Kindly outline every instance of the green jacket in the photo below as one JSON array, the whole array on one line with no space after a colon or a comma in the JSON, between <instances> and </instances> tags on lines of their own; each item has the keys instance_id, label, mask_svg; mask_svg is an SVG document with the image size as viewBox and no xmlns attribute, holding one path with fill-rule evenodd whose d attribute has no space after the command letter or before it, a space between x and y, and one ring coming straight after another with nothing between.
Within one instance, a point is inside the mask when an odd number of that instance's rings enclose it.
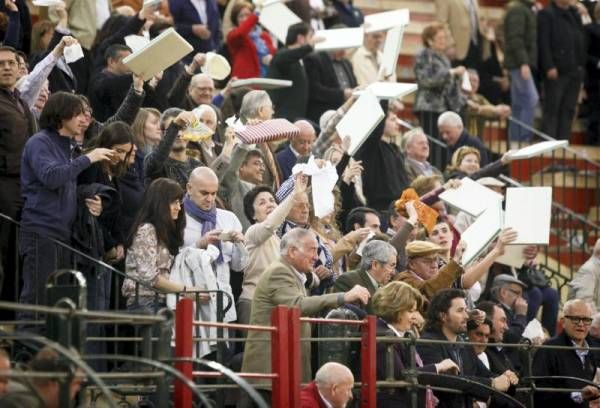
<instances>
[{"instance_id":1,"label":"green jacket","mask_svg":"<svg viewBox=\"0 0 600 408\"><path fill-rule=\"evenodd\" d=\"M507 6L503 27L505 39L505 57L504 64L506 69L518 69L522 65L526 64L535 69L537 65L537 19L532 9L533 1L529 0L513 0Z\"/></svg>"},{"instance_id":2,"label":"green jacket","mask_svg":"<svg viewBox=\"0 0 600 408\"><path fill-rule=\"evenodd\" d=\"M346 292L352 289L355 285L359 285L365 287L369 292L372 298L377 288L374 287L366 271L361 270L348 271L342 274L337 278L333 287L333 292ZM369 314L373 314L371 303L371 298L365 308L366 312Z\"/></svg>"}]
</instances>

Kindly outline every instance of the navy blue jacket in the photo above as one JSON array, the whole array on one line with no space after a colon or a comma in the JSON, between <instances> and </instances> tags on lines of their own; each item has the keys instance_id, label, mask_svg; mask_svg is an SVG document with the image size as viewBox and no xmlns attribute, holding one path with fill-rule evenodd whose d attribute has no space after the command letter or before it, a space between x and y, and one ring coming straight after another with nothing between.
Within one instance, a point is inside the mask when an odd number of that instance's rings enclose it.
<instances>
[{"instance_id":1,"label":"navy blue jacket","mask_svg":"<svg viewBox=\"0 0 600 408\"><path fill-rule=\"evenodd\" d=\"M297 163L297 158L291 149L289 145L276 154L276 159L280 169L282 177L282 180L287 180L291 175L293 166Z\"/></svg>"},{"instance_id":2,"label":"navy blue jacket","mask_svg":"<svg viewBox=\"0 0 600 408\"><path fill-rule=\"evenodd\" d=\"M77 176L92 164L86 155L72 160L71 140L67 137L61 136L54 130L44 129L31 137L25 145L21 162L21 176L22 194L25 202L22 212L22 227L28 231L33 232L69 242L71 235L71 229L77 213Z\"/></svg>"},{"instance_id":3,"label":"navy blue jacket","mask_svg":"<svg viewBox=\"0 0 600 408\"><path fill-rule=\"evenodd\" d=\"M214 51L219 47L221 39L220 18L217 5L215 0L206 0L206 4L207 22L202 21L196 9L190 0L169 0L169 9L174 21L176 31L190 43L194 48L195 52L203 52ZM191 26L195 24L202 24L207 25L211 33L211 37L207 40L203 40L193 34ZM186 57L191 58L195 54L191 53Z\"/></svg>"},{"instance_id":4,"label":"navy blue jacket","mask_svg":"<svg viewBox=\"0 0 600 408\"><path fill-rule=\"evenodd\" d=\"M468 146L473 147L479 150L480 154L480 166L483 167L489 163L488 150L481 140L468 134L466 130L463 130L462 134L457 141L454 146L448 146L448 156L451 157L457 149L463 146Z\"/></svg>"}]
</instances>

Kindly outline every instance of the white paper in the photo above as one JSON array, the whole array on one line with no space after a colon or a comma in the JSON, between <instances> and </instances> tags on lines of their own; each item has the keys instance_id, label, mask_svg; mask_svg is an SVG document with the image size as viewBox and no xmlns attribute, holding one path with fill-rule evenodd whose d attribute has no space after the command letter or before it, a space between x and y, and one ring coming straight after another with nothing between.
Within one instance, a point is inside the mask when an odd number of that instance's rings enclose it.
<instances>
[{"instance_id":1,"label":"white paper","mask_svg":"<svg viewBox=\"0 0 600 408\"><path fill-rule=\"evenodd\" d=\"M382 61L380 68L379 77L383 79L396 74L396 67L401 48L404 30L405 26L400 26L391 29L388 31L384 45Z\"/></svg>"},{"instance_id":2,"label":"white paper","mask_svg":"<svg viewBox=\"0 0 600 408\"><path fill-rule=\"evenodd\" d=\"M355 252L356 252L356 254L362 257L362 252L364 248L371 238L375 236L375 233L372 231L370 231L366 238L361 241Z\"/></svg>"},{"instance_id":3,"label":"white paper","mask_svg":"<svg viewBox=\"0 0 600 408\"><path fill-rule=\"evenodd\" d=\"M231 88L246 87L256 88L266 90L283 88L290 87L294 84L291 80L287 80L267 78L249 78L247 79L242 79L231 82Z\"/></svg>"},{"instance_id":4,"label":"white paper","mask_svg":"<svg viewBox=\"0 0 600 408\"><path fill-rule=\"evenodd\" d=\"M513 187L507 189L506 196L506 203L505 228L511 228L517 231L518 235L517 240L511 244L540 244L545 245L549 244L550 227L551 217L552 191L552 187Z\"/></svg>"},{"instance_id":5,"label":"white paper","mask_svg":"<svg viewBox=\"0 0 600 408\"><path fill-rule=\"evenodd\" d=\"M136 35L129 35L125 37L124 38L125 42L128 47L131 48L132 52L137 52L144 48L144 47L151 41L144 36Z\"/></svg>"},{"instance_id":6,"label":"white paper","mask_svg":"<svg viewBox=\"0 0 600 408\"><path fill-rule=\"evenodd\" d=\"M323 168L319 168L313 156L310 156L308 163L300 163L295 165L292 170L293 175L301 172L305 175L312 177L311 188L312 186L313 209L316 216L321 218L331 214L334 210L334 204L335 198L333 194L333 189L338 181L338 175L334 166L328 160Z\"/></svg>"},{"instance_id":7,"label":"white paper","mask_svg":"<svg viewBox=\"0 0 600 408\"><path fill-rule=\"evenodd\" d=\"M462 264L466 266L476 259L489 245L498 235L502 228L502 212L500 202L498 202L496 207L488 207L461 235L461 240L466 243L466 248L463 254L462 260Z\"/></svg>"},{"instance_id":8,"label":"white paper","mask_svg":"<svg viewBox=\"0 0 600 408\"><path fill-rule=\"evenodd\" d=\"M546 141L538 143L525 147L514 152L509 155L512 160L525 159L538 156L544 153L547 153L560 148L566 147L570 144L567 140L557 140L555 141Z\"/></svg>"},{"instance_id":9,"label":"white paper","mask_svg":"<svg viewBox=\"0 0 600 408\"><path fill-rule=\"evenodd\" d=\"M65 5L64 1L60 0L33 0L32 3L34 6L43 7L54 7L63 6Z\"/></svg>"},{"instance_id":10,"label":"white paper","mask_svg":"<svg viewBox=\"0 0 600 408\"><path fill-rule=\"evenodd\" d=\"M497 258L495 262L516 268L521 268L526 260L523 251L528 246L524 245L505 245L505 252L501 257Z\"/></svg>"},{"instance_id":11,"label":"white paper","mask_svg":"<svg viewBox=\"0 0 600 408\"><path fill-rule=\"evenodd\" d=\"M532 341L536 338L544 338L545 336L543 328L540 322L535 318L529 322L525 328L523 332L522 337L526 338Z\"/></svg>"},{"instance_id":12,"label":"white paper","mask_svg":"<svg viewBox=\"0 0 600 408\"><path fill-rule=\"evenodd\" d=\"M67 63L71 63L76 61L84 57L84 54L81 46L78 42L69 46L65 47L63 53L65 60Z\"/></svg>"},{"instance_id":13,"label":"white paper","mask_svg":"<svg viewBox=\"0 0 600 408\"><path fill-rule=\"evenodd\" d=\"M410 20L410 16L409 9L400 9L366 15L364 19L364 29L366 33L369 33L381 31L386 31L395 27L402 26L406 26Z\"/></svg>"},{"instance_id":14,"label":"white paper","mask_svg":"<svg viewBox=\"0 0 600 408\"><path fill-rule=\"evenodd\" d=\"M344 49L358 48L363 44L364 36L364 32L362 27L356 28L345 28L325 30L320 30L315 32L314 36L323 38L325 40L314 45L315 51L330 51Z\"/></svg>"},{"instance_id":15,"label":"white paper","mask_svg":"<svg viewBox=\"0 0 600 408\"><path fill-rule=\"evenodd\" d=\"M176 32L174 28L169 28L151 41L144 47L138 51L131 54L123 59L123 63L129 67L135 74L140 76L145 80L149 80L159 72L164 70L177 62L186 55L193 51L193 47L180 35Z\"/></svg>"},{"instance_id":16,"label":"white paper","mask_svg":"<svg viewBox=\"0 0 600 408\"><path fill-rule=\"evenodd\" d=\"M460 180L462 181L460 187L453 189L448 189L441 194L439 198L453 207L470 215L476 217L489 207L496 207L498 202L502 202L504 196L478 183L467 177Z\"/></svg>"},{"instance_id":17,"label":"white paper","mask_svg":"<svg viewBox=\"0 0 600 408\"><path fill-rule=\"evenodd\" d=\"M292 25L303 21L284 4L278 1L276 2L271 2L265 3L260 13L259 19L259 23L275 36L281 43L285 44L288 28Z\"/></svg>"},{"instance_id":18,"label":"white paper","mask_svg":"<svg viewBox=\"0 0 600 408\"><path fill-rule=\"evenodd\" d=\"M462 78L462 82L461 87L463 91L467 92L471 92L472 90L472 88L470 80L468 71L465 71Z\"/></svg>"},{"instance_id":19,"label":"white paper","mask_svg":"<svg viewBox=\"0 0 600 408\"><path fill-rule=\"evenodd\" d=\"M380 99L384 99L391 100L399 99L411 93L415 92L418 88L417 84L413 83L405 83L383 82L374 82L366 87L366 89L374 93L376 97ZM363 90L356 90L352 94L359 96L365 91Z\"/></svg>"}]
</instances>

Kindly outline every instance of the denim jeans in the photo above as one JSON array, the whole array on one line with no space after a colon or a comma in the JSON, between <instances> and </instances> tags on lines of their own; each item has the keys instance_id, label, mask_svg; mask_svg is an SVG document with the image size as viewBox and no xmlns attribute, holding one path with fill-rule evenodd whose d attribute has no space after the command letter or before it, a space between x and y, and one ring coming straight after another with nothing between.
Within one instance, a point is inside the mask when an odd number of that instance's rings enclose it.
<instances>
[{"instance_id":1,"label":"denim jeans","mask_svg":"<svg viewBox=\"0 0 600 408\"><path fill-rule=\"evenodd\" d=\"M512 69L510 72L511 88L510 86L512 116L522 122L529 126L533 125L534 116L535 112L535 108L539 100L539 96L532 77L527 80L523 79L519 69ZM531 138L531 132L518 124L510 122L509 127L509 136L511 141L529 141Z\"/></svg>"}]
</instances>

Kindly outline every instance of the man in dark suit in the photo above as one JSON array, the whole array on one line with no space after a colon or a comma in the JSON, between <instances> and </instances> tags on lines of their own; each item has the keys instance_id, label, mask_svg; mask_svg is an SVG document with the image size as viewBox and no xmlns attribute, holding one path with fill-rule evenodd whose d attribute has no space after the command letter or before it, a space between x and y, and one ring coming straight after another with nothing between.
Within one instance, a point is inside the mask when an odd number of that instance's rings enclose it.
<instances>
[{"instance_id":1,"label":"man in dark suit","mask_svg":"<svg viewBox=\"0 0 600 408\"><path fill-rule=\"evenodd\" d=\"M440 136L444 142L448 145L448 158L452 157L453 153L459 148L463 146L470 146L479 150L480 154L480 166L482 167L489 163L488 154L488 150L480 139L469 135L465 129L461 118L457 113L450 111L446 111L439 116L437 123Z\"/></svg>"},{"instance_id":2,"label":"man in dark suit","mask_svg":"<svg viewBox=\"0 0 600 408\"><path fill-rule=\"evenodd\" d=\"M395 272L397 253L394 247L383 241L375 240L366 244L362 251L362 255L359 269L347 272L339 276L334 285L333 292L344 292L349 290L356 285L362 286L368 289L369 293L373 296L378 288L388 283ZM373 314L370 300L365 309L368 314Z\"/></svg>"},{"instance_id":3,"label":"man in dark suit","mask_svg":"<svg viewBox=\"0 0 600 408\"><path fill-rule=\"evenodd\" d=\"M314 378L316 379L300 390L301 408L344 408L352 398L352 389L354 385L354 377L351 371L344 365L334 362L327 362L317 372Z\"/></svg>"},{"instance_id":4,"label":"man in dark suit","mask_svg":"<svg viewBox=\"0 0 600 408\"><path fill-rule=\"evenodd\" d=\"M489 340L492 343L500 343L504 342L504 334L508 329L506 313L500 305L494 302L488 301L478 303L477 308L485 313L492 323L492 330L490 331ZM484 350L489 362L489 368L493 373L500 374L508 370L514 371L514 367L510 359L509 354L512 348L489 346Z\"/></svg>"},{"instance_id":5,"label":"man in dark suit","mask_svg":"<svg viewBox=\"0 0 600 408\"><path fill-rule=\"evenodd\" d=\"M589 381L593 381L597 369L600 363L597 353L587 349L591 341L589 334L589 329L592 322L592 311L591 306L582 300L576 299L566 302L563 308L562 324L564 329L561 334L547 341L544 345L557 346L581 347L583 349L539 349L534 356L532 369L534 376L565 376L578 378ZM581 392L561 393L539 391L535 393L535 406L542 406L568 408L576 408L587 407L589 401L600 397L600 390L592 386L583 386L579 381L567 379L562 380L536 380L536 387L553 387L581 389Z\"/></svg>"},{"instance_id":6,"label":"man in dark suit","mask_svg":"<svg viewBox=\"0 0 600 408\"><path fill-rule=\"evenodd\" d=\"M353 90L357 85L351 64L345 57L345 50L340 50L331 53L325 52L321 52L313 53L304 59L305 68L308 79L309 91L309 96L307 108L307 117L318 124L321 114L328 110L335 110L352 96Z\"/></svg>"},{"instance_id":7,"label":"man in dark suit","mask_svg":"<svg viewBox=\"0 0 600 408\"><path fill-rule=\"evenodd\" d=\"M293 123L300 129L300 133L297 137L290 141L289 145L276 154L276 158L283 180L287 180L292 173L292 169L296 163L299 157L309 156L312 150L312 147L316 139L316 132L312 125L307 120L300 120Z\"/></svg>"},{"instance_id":8,"label":"man in dark suit","mask_svg":"<svg viewBox=\"0 0 600 408\"><path fill-rule=\"evenodd\" d=\"M515 384L518 380L514 373L508 371L496 377L482 364L472 347L461 347L461 340L460 336L466 333L467 323L469 317L465 300L465 295L463 291L458 289L442 289L431 299L427 313L427 325L421 339L442 340L451 342L451 344L418 344L418 351L424 364L436 364L448 358L452 359L459 367L460 376L485 385L490 386L499 391L503 392L507 390L511 384ZM487 399L488 395L481 395L479 388L474 387L463 395L436 392L439 402L438 408L460 408L473 407L471 397Z\"/></svg>"}]
</instances>

